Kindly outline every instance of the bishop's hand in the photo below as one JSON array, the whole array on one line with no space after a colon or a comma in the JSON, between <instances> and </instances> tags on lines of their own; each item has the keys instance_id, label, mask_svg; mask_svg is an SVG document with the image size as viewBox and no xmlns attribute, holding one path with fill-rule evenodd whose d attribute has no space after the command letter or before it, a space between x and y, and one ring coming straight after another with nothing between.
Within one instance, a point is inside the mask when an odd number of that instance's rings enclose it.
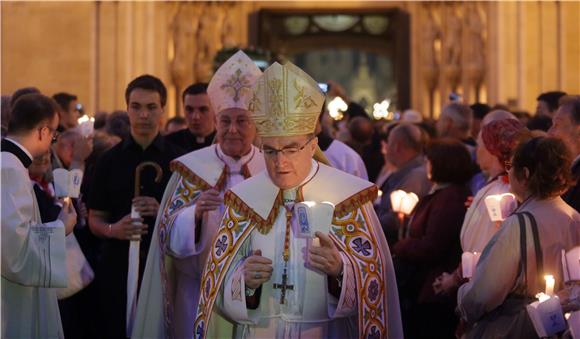
<instances>
[{"instance_id":1,"label":"bishop's hand","mask_svg":"<svg viewBox=\"0 0 580 339\"><path fill-rule=\"evenodd\" d=\"M253 289L256 289L266 282L270 279L273 271L272 262L270 259L261 256L261 250L257 250L253 252L253 255L245 259L243 266L244 279L246 287Z\"/></svg>"},{"instance_id":2,"label":"bishop's hand","mask_svg":"<svg viewBox=\"0 0 580 339\"><path fill-rule=\"evenodd\" d=\"M309 250L310 258L310 263L312 267L321 271L334 278L338 277L343 268L343 263L339 252L331 238L328 235L321 232L316 232L315 234L320 240L320 247L316 246L311 246Z\"/></svg>"},{"instance_id":3,"label":"bishop's hand","mask_svg":"<svg viewBox=\"0 0 580 339\"><path fill-rule=\"evenodd\" d=\"M212 211L218 209L223 202L223 199L219 196L220 192L213 188L205 191L200 194L196 201L195 216L196 220L200 220L205 212Z\"/></svg>"}]
</instances>

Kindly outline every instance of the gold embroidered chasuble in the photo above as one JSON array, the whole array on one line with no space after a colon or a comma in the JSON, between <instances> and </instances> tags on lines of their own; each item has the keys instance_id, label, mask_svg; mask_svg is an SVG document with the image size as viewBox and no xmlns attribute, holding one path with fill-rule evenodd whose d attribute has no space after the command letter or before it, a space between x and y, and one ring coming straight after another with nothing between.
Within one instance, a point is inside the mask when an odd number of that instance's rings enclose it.
<instances>
[{"instance_id":1,"label":"gold embroidered chasuble","mask_svg":"<svg viewBox=\"0 0 580 339\"><path fill-rule=\"evenodd\" d=\"M299 188L297 195L307 201L321 202L328 201L335 205L334 217L328 233L354 273L352 279L355 285L352 289L354 296L347 296L341 293L337 308L356 308L354 335L363 338L402 338L402 330L396 284L389 249L371 204L377 193L377 188L371 183L319 163L319 169L312 179ZM239 253L252 236L253 231L267 235L279 214L282 201L282 191L274 185L265 172L247 180L226 193L225 198L225 212L217 235L214 240L202 278L200 299L195 327L195 338L215 338L213 319L227 314L223 309L224 289L227 277L239 262L234 262L241 257ZM237 286L230 291L244 295L243 285ZM240 327L256 325L246 321L240 321L235 325ZM327 321L332 321L342 316L338 310L335 315L329 315ZM275 266L278 259L271 258ZM277 281L269 281L264 284L271 284ZM228 282L228 288L235 283ZM234 324L237 320L229 318ZM308 318L301 321L308 322Z\"/></svg>"}]
</instances>

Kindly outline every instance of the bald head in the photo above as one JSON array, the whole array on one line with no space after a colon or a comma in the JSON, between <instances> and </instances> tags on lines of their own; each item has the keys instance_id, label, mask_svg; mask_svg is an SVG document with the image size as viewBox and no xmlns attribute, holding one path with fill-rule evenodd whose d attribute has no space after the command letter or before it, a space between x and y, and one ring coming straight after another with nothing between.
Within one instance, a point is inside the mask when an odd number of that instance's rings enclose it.
<instances>
[{"instance_id":1,"label":"bald head","mask_svg":"<svg viewBox=\"0 0 580 339\"><path fill-rule=\"evenodd\" d=\"M473 123L473 112L469 106L459 103L451 103L444 106L436 126L440 137L449 137L461 139L468 137Z\"/></svg>"},{"instance_id":2,"label":"bald head","mask_svg":"<svg viewBox=\"0 0 580 339\"><path fill-rule=\"evenodd\" d=\"M389 136L387 144L387 160L397 167L401 167L410 160L422 153L423 147L423 135L419 127L410 123L402 123L392 130Z\"/></svg>"},{"instance_id":3,"label":"bald head","mask_svg":"<svg viewBox=\"0 0 580 339\"><path fill-rule=\"evenodd\" d=\"M389 139L396 142L400 142L402 146L411 150L418 152L422 152L422 136L421 129L417 126L413 124L409 123L402 123L393 129L391 133L392 136Z\"/></svg>"},{"instance_id":4,"label":"bald head","mask_svg":"<svg viewBox=\"0 0 580 339\"><path fill-rule=\"evenodd\" d=\"M62 163L67 169L72 165L74 145L76 140L81 138L82 136L80 133L73 129L69 129L60 134L54 147L55 152Z\"/></svg>"}]
</instances>

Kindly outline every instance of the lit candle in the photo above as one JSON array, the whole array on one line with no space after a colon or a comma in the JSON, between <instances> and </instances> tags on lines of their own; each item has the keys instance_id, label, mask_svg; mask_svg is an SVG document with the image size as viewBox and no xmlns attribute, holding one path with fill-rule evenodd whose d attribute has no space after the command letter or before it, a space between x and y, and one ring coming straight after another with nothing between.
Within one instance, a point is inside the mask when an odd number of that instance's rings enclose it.
<instances>
[{"instance_id":1,"label":"lit candle","mask_svg":"<svg viewBox=\"0 0 580 339\"><path fill-rule=\"evenodd\" d=\"M410 214L419 200L416 194L412 192L410 193L400 190L396 190L391 193L390 197L392 209L395 212L400 212L406 215Z\"/></svg>"},{"instance_id":2,"label":"lit candle","mask_svg":"<svg viewBox=\"0 0 580 339\"><path fill-rule=\"evenodd\" d=\"M545 293L547 295L552 296L554 293L555 278L551 275L545 275L546 284Z\"/></svg>"},{"instance_id":3,"label":"lit candle","mask_svg":"<svg viewBox=\"0 0 580 339\"><path fill-rule=\"evenodd\" d=\"M85 137L89 137L94 131L94 118L85 115L78 119L77 120L78 124L78 128L81 134Z\"/></svg>"},{"instance_id":4,"label":"lit candle","mask_svg":"<svg viewBox=\"0 0 580 339\"><path fill-rule=\"evenodd\" d=\"M327 107L328 107L329 115L335 120L341 120L344 116L342 112L344 112L348 109L348 105L339 97L335 97L334 99L330 101Z\"/></svg>"},{"instance_id":5,"label":"lit candle","mask_svg":"<svg viewBox=\"0 0 580 339\"><path fill-rule=\"evenodd\" d=\"M314 237L312 240L312 246L314 247L318 247L322 246L320 244L320 239L318 237Z\"/></svg>"},{"instance_id":6,"label":"lit candle","mask_svg":"<svg viewBox=\"0 0 580 339\"><path fill-rule=\"evenodd\" d=\"M491 221L503 221L514 210L517 205L516 200L514 195L510 193L503 193L505 194L491 195L487 196L484 200Z\"/></svg>"}]
</instances>

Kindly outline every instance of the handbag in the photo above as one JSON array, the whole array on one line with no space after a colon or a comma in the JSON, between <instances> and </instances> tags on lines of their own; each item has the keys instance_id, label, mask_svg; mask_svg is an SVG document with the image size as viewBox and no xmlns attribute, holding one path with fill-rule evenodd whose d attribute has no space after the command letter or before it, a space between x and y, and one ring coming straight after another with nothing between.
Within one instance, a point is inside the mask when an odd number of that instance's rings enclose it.
<instances>
[{"instance_id":1,"label":"handbag","mask_svg":"<svg viewBox=\"0 0 580 339\"><path fill-rule=\"evenodd\" d=\"M520 212L513 214L518 216L520 235L520 264L518 270L518 276L522 276L524 284L524 295L510 293L502 304L492 311L487 313L477 322L473 326L466 334L466 338L512 338L517 339L538 338L531 320L528 314L525 306L537 299L528 293L527 274L527 234L525 218L527 216L530 222L533 239L538 277L541 281L540 277L543 271L543 256L539 238L537 223L533 215L528 212Z\"/></svg>"},{"instance_id":2,"label":"handbag","mask_svg":"<svg viewBox=\"0 0 580 339\"><path fill-rule=\"evenodd\" d=\"M75 236L72 233L65 237L66 253L67 278L68 280L67 287L57 289L57 296L58 300L67 298L77 293L91 283L94 278L94 273L82 251Z\"/></svg>"}]
</instances>

